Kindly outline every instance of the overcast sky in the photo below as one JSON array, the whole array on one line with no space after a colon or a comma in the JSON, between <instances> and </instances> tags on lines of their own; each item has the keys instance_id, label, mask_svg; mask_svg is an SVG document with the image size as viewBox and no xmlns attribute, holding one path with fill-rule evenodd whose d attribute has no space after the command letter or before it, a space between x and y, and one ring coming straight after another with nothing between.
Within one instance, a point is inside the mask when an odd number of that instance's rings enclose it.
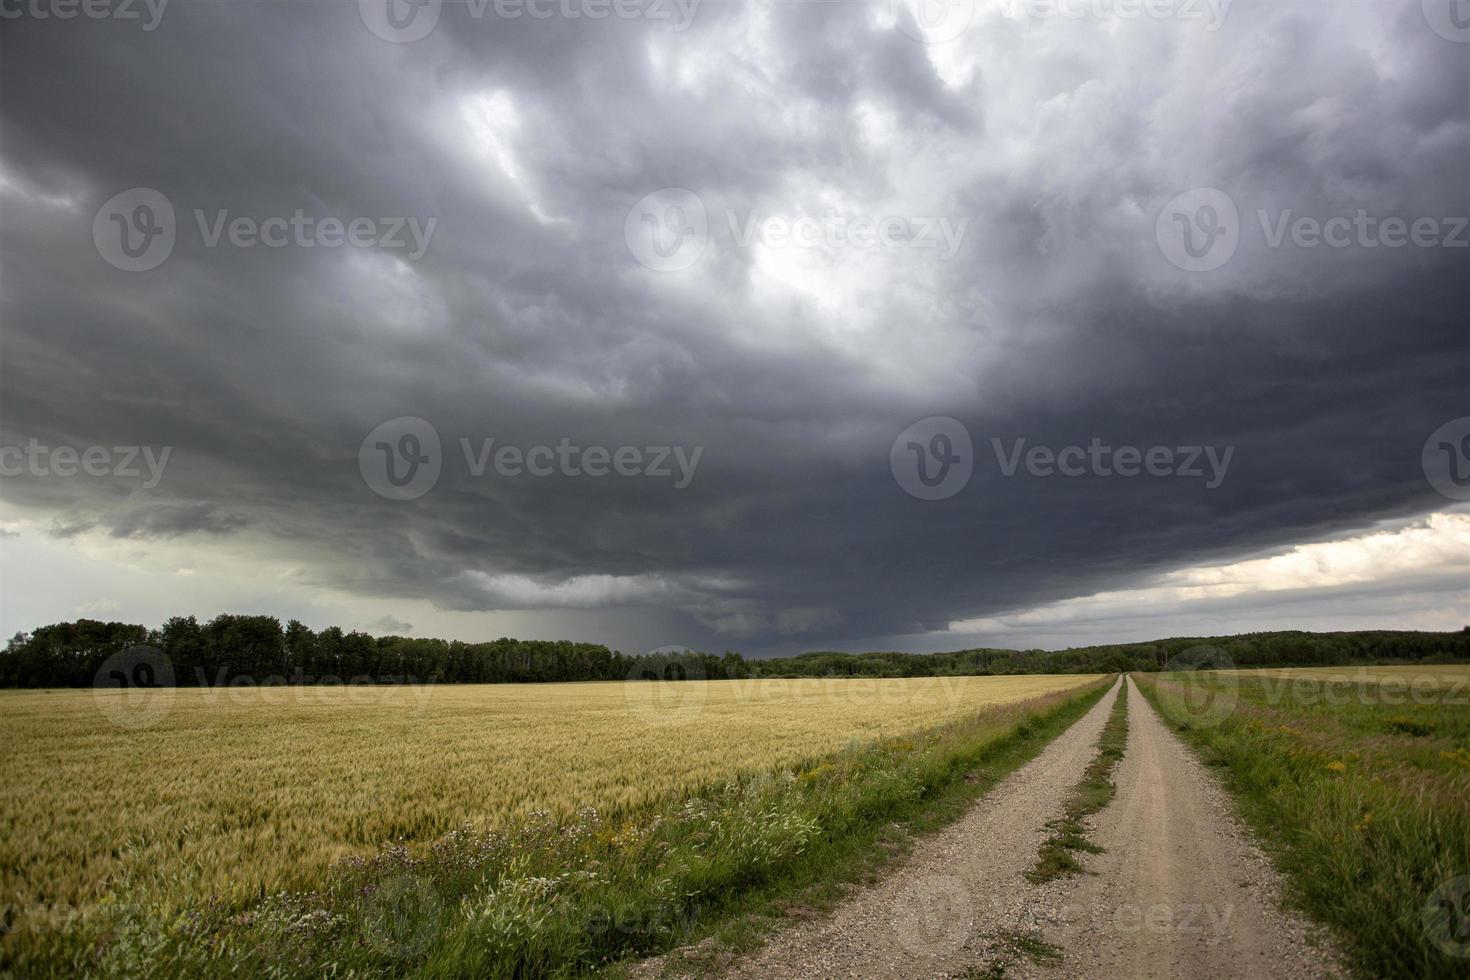
<instances>
[{"instance_id":1,"label":"overcast sky","mask_svg":"<svg viewBox=\"0 0 1470 980\"><path fill-rule=\"evenodd\" d=\"M0 2L0 557L0 630L87 616L155 624L176 613L251 612L419 636L576 638L636 651L669 644L761 654L828 648L933 650L975 645L1046 647L1259 629L1457 628L1470 620L1470 31L1452 18L1453 0L1339 3L1158 0L1155 16L1123 17L1117 4L875 0L554 0L300 2L95 0L90 16L55 0Z\"/></svg>"}]
</instances>

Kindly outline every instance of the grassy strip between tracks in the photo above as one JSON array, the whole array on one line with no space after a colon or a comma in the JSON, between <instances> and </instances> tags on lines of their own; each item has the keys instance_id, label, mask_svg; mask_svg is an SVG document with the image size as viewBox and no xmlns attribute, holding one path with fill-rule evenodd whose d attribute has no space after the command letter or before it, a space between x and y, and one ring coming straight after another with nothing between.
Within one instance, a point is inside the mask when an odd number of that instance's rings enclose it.
<instances>
[{"instance_id":1,"label":"grassy strip between tracks","mask_svg":"<svg viewBox=\"0 0 1470 980\"><path fill-rule=\"evenodd\" d=\"M1356 973L1377 978L1461 978L1470 975L1470 713L1462 685L1426 666L1412 700L1369 673L1339 680L1280 673L1206 671L1134 677L1140 689L1167 722L1217 770L1277 868L1286 876L1292 903L1333 930Z\"/></svg>"},{"instance_id":2,"label":"grassy strip between tracks","mask_svg":"<svg viewBox=\"0 0 1470 980\"><path fill-rule=\"evenodd\" d=\"M704 939L701 950L747 947L789 911L836 902L844 885L880 868L913 834L940 828L1076 721L1105 694L1110 679L983 711L969 718L905 737L860 744L797 767L753 773L633 815L603 816L589 810L573 821L533 820L505 832L454 832L424 847L397 846L337 865L316 891L267 895L245 903L134 898L122 887L111 905L51 928L16 930L0 940L0 973L12 976L184 977L230 975L240 977L567 977L589 974Z\"/></svg>"},{"instance_id":3,"label":"grassy strip between tracks","mask_svg":"<svg viewBox=\"0 0 1470 980\"><path fill-rule=\"evenodd\" d=\"M1102 849L1087 838L1085 820L1105 807L1114 798L1115 786L1111 778L1114 769L1125 753L1128 727L1126 684L1119 692L1100 737L1097 753L1074 788L1064 808L1063 816L1049 824L1052 834L1039 848L1037 864L1025 875L1033 884L1039 884L1061 877L1086 871L1076 852L1100 853Z\"/></svg>"}]
</instances>

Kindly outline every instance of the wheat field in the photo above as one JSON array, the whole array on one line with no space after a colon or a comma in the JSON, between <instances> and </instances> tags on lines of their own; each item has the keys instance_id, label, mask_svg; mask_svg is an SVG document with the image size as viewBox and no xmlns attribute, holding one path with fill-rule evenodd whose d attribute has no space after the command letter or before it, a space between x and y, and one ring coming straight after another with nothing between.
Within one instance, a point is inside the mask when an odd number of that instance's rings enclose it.
<instances>
[{"instance_id":1,"label":"wheat field","mask_svg":"<svg viewBox=\"0 0 1470 980\"><path fill-rule=\"evenodd\" d=\"M0 774L0 897L19 908L87 907L118 890L238 899L284 888L307 887L338 859L375 850L386 841L426 841L462 825L486 830L542 810L561 816L589 806L610 813L699 789L742 771L794 764L862 740L899 735L1009 703L1083 685L1098 675L885 679L830 679L530 685L188 689L0 693L0 733L6 747Z\"/></svg>"}]
</instances>

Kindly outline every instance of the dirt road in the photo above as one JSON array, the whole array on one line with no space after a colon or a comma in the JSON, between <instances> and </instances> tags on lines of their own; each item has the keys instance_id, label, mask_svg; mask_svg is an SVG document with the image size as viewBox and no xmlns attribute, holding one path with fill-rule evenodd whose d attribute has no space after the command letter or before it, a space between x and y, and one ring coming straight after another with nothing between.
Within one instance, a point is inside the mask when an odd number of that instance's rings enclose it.
<instances>
[{"instance_id":1,"label":"dirt road","mask_svg":"<svg viewBox=\"0 0 1470 980\"><path fill-rule=\"evenodd\" d=\"M1295 978L1335 976L1331 957L1309 943L1312 928L1279 908L1280 881L1232 817L1226 798L1211 777L1167 729L1131 683L1120 685L1031 762L1000 783L959 822L918 842L902 867L850 897L827 917L783 928L760 950L736 964L727 975L739 978L1083 977L1088 978ZM1050 820L1060 815L1068 793L1092 757L1107 715L1120 691L1129 698L1128 751L1115 772L1118 795L1093 821L1089 836L1108 851L1084 857L1093 874L1034 885L1025 880Z\"/></svg>"},{"instance_id":2,"label":"dirt road","mask_svg":"<svg viewBox=\"0 0 1470 980\"><path fill-rule=\"evenodd\" d=\"M1118 688L1112 691L1033 760L1003 780L953 825L917 841L905 864L879 882L861 890L824 919L802 923L778 932L767 946L738 964L730 975L741 978L847 977L902 978L949 975L975 962L971 949L987 910L1020 901L1022 878L1043 838L1045 821L1060 813L1065 795L1091 757Z\"/></svg>"},{"instance_id":3,"label":"dirt road","mask_svg":"<svg viewBox=\"0 0 1470 980\"><path fill-rule=\"evenodd\" d=\"M1111 804L1095 817L1089 838L1106 850L1085 860L1093 875L1060 880L1038 890L1049 916L1040 931L1061 950L1062 964L1049 970L1020 969L1014 975L1092 978L1300 978L1334 976L1333 957L1311 945L1318 931L1280 906L1281 881L1233 815L1228 799L1211 774L1163 723L1130 680L1128 749L1113 776L1118 790Z\"/></svg>"}]
</instances>

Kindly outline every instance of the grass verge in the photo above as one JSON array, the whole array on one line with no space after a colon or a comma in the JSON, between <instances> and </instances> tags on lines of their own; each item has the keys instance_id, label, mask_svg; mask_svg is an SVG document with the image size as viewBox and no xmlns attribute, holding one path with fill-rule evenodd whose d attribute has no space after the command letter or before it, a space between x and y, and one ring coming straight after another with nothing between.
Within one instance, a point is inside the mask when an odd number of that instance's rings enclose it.
<instances>
[{"instance_id":1,"label":"grass verge","mask_svg":"<svg viewBox=\"0 0 1470 980\"><path fill-rule=\"evenodd\" d=\"M1370 678L1341 683L1280 672L1273 676L1219 671L1134 678L1162 718L1216 770L1288 885L1290 900L1309 916L1332 927L1355 973L1376 978L1462 978L1470 975L1470 717L1461 686L1437 682L1428 667L1414 698L1394 694Z\"/></svg>"},{"instance_id":2,"label":"grass verge","mask_svg":"<svg viewBox=\"0 0 1470 980\"><path fill-rule=\"evenodd\" d=\"M1127 685L1120 690L1101 735L1097 753L1074 788L1064 807L1063 816L1049 824L1053 834L1039 847L1037 863L1025 876L1032 884L1041 884L1054 879L1083 872L1085 868L1076 856L1077 852L1100 853L1102 849L1086 838L1085 819L1101 810L1114 798L1115 786L1111 779L1112 772L1125 753L1127 734Z\"/></svg>"},{"instance_id":3,"label":"grass verge","mask_svg":"<svg viewBox=\"0 0 1470 980\"><path fill-rule=\"evenodd\" d=\"M165 905L151 899L130 899L125 886L107 914L50 931L15 933L0 939L0 971L16 976L189 977L563 977L583 975L709 937L732 949L750 943L796 904L833 902L843 886L889 860L910 835L941 827L1083 715L1112 684L1107 680L1032 700L986 709L970 718L910 736L858 745L798 767L747 774L692 798L673 799L632 816L605 817L591 810L564 822L544 815L503 833L451 833L425 847L391 846L372 858L345 861L314 891L263 896L254 902Z\"/></svg>"}]
</instances>

